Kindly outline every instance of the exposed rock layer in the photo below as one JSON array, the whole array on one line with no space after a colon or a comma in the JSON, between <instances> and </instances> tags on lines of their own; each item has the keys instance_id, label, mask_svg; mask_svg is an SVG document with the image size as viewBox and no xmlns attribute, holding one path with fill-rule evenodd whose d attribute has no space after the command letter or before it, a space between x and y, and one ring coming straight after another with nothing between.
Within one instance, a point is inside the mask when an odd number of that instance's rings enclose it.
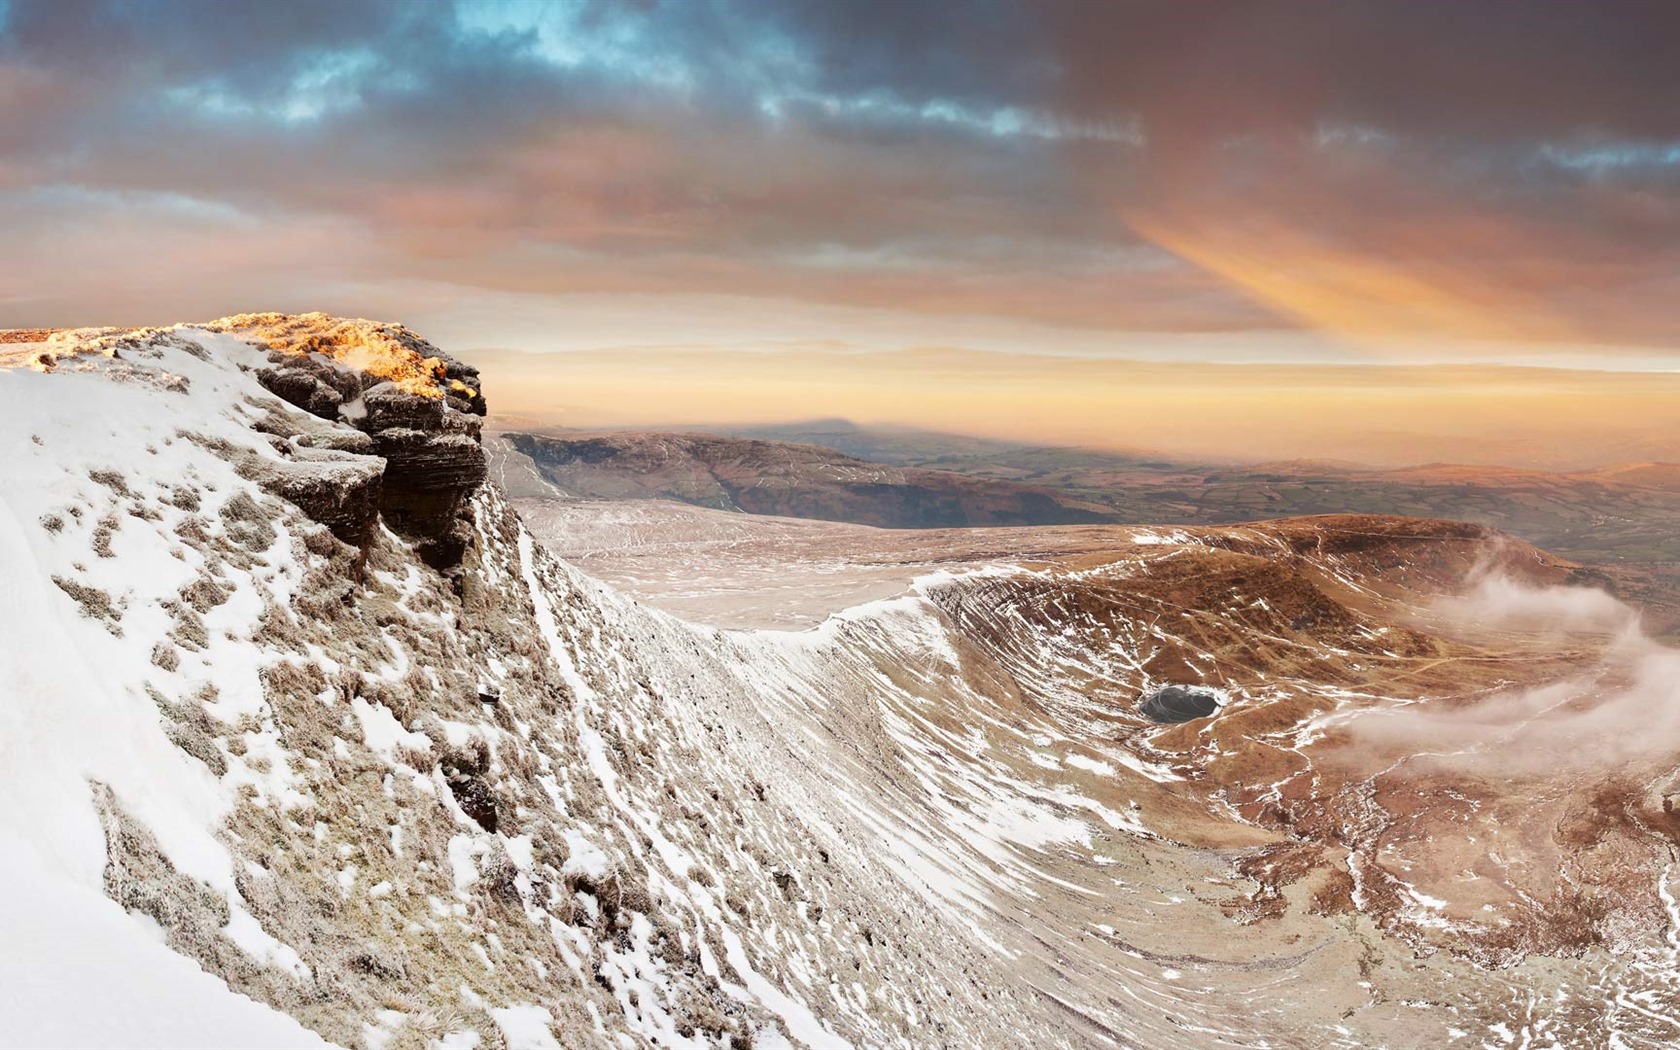
<instances>
[{"instance_id":1,"label":"exposed rock layer","mask_svg":"<svg viewBox=\"0 0 1680 1050\"><path fill-rule=\"evenodd\" d=\"M258 371L258 380L276 396L325 420L347 424L372 438L369 450L386 461L377 486L343 486L317 479L290 481L276 490L304 506L323 508L322 520L344 539L361 533L368 523L355 508L371 495L388 525L417 544L424 559L436 568L450 568L460 564L467 540L466 502L487 475L480 433L486 406L476 369L453 358L400 325L326 319L318 315L293 316L268 314L230 317L209 327L238 334L270 348L268 367Z\"/></svg>"}]
</instances>

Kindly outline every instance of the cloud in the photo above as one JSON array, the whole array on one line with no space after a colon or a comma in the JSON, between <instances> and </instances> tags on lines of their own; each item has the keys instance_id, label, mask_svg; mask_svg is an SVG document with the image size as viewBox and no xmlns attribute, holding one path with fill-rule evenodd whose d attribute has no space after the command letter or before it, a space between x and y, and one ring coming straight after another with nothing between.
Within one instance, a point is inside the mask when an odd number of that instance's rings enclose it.
<instances>
[{"instance_id":1,"label":"cloud","mask_svg":"<svg viewBox=\"0 0 1680 1050\"><path fill-rule=\"evenodd\" d=\"M1437 603L1437 608L1459 624L1565 635L1584 633L1606 634L1621 637L1630 645L1637 640L1639 619L1637 612L1601 589L1581 586L1534 586L1498 573L1481 572L1465 594L1449 597Z\"/></svg>"},{"instance_id":2,"label":"cloud","mask_svg":"<svg viewBox=\"0 0 1680 1050\"><path fill-rule=\"evenodd\" d=\"M1388 756L1413 756L1416 769L1450 769L1488 780L1553 775L1562 769L1619 772L1633 762L1673 755L1680 746L1680 650L1661 645L1640 632L1638 613L1602 591L1583 587L1537 587L1496 574L1480 578L1467 594L1438 606L1451 618L1474 630L1518 630L1558 648L1580 644L1583 636L1605 639L1597 665L1548 684L1497 692L1463 705L1433 699L1361 716L1348 725L1352 741Z\"/></svg>"},{"instance_id":3,"label":"cloud","mask_svg":"<svg viewBox=\"0 0 1680 1050\"><path fill-rule=\"evenodd\" d=\"M992 0L982 4L450 3L12 0L0 39L0 195L55 191L184 196L274 224L337 225L362 241L357 281L419 280L532 294L579 289L712 292L948 313L981 313L1122 332L1316 327L1359 340L1395 336L1664 343L1680 336L1671 303L1680 270L1675 68L1661 48L1677 16L1665 5L1086 4ZM42 276L91 302L125 296L147 264L109 266L97 286L67 267ZM308 283L277 256L262 271L277 282ZM45 232L28 224L5 232L26 253ZM6 314L0 323L66 319Z\"/></svg>"},{"instance_id":4,"label":"cloud","mask_svg":"<svg viewBox=\"0 0 1680 1050\"><path fill-rule=\"evenodd\" d=\"M1544 141L1588 131L1618 138L1672 138L1680 119L1669 101L1680 88L1680 72L1670 60L1668 43L1680 29L1680 10L1660 0L1608 0L1602 3L1545 5L1329 3L1305 5L1285 0L1218 0L1190 5L1161 0L1098 6L1066 0L1035 4L1066 77L1059 83L1064 105L1074 112L1097 114L1124 107L1141 115L1151 139L1171 142L1176 153L1204 152L1237 135L1309 132L1324 123L1363 127L1398 136L1483 146Z\"/></svg>"},{"instance_id":5,"label":"cloud","mask_svg":"<svg viewBox=\"0 0 1680 1050\"><path fill-rule=\"evenodd\" d=\"M1680 73L1657 42L1680 32L1680 9L1652 2L1593 5L1303 4L1257 3L1042 5L1048 31L1065 63L1061 104L1085 117L1124 112L1135 118L1150 144L1131 178L1120 183L1092 164L1091 192L1142 236L1220 276L1249 297L1298 323L1363 341L1396 336L1672 342L1680 325L1665 304L1680 270L1680 163L1666 146L1680 140L1680 115L1663 101L1680 91Z\"/></svg>"}]
</instances>

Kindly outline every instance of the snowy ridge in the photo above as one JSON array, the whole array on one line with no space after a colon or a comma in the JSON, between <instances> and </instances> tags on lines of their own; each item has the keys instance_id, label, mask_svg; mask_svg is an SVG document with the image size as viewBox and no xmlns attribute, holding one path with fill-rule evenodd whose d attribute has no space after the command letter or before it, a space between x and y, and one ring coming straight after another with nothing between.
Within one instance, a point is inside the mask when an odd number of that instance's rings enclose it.
<instances>
[{"instance_id":1,"label":"snowy ridge","mask_svg":"<svg viewBox=\"0 0 1680 1050\"><path fill-rule=\"evenodd\" d=\"M288 411L249 377L261 355L234 337L186 328L137 334L108 355L60 355L56 372L0 372L8 447L20 450L6 495L6 570L18 598L7 606L7 680L5 770L25 795L5 819L12 887L51 883L120 899L92 911L144 951L160 937L233 985L344 1045L507 1039L500 1018L544 1016L561 1044L620 1034L653 1044L917 1045L913 1032L980 1046L998 1039L981 998L1016 1001L1005 1024L1053 1043L1058 1023L1009 985L986 947L953 951L965 936L926 909L918 889L893 887L836 828L856 820L805 798L815 785L785 758L783 737L812 734L808 682L783 679L774 731L735 668L741 643L640 609L546 558L488 489L475 504L479 543L458 583L430 571L385 530L360 554L240 473L240 464L277 455L252 421ZM31 1027L73 1043L91 1036L69 1012ZM499 705L478 702L480 678L502 687ZM211 1040L265 1030L241 1021ZM944 946L924 958L906 938Z\"/></svg>"}]
</instances>

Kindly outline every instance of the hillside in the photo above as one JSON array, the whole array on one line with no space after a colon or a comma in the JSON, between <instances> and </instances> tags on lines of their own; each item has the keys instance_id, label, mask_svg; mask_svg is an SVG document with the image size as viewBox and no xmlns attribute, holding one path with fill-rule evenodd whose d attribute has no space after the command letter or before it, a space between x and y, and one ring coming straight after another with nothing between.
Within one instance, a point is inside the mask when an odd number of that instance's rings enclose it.
<instances>
[{"instance_id":1,"label":"hillside","mask_svg":"<svg viewBox=\"0 0 1680 1050\"><path fill-rule=\"evenodd\" d=\"M1354 515L1193 529L1105 529L1033 549L952 545L952 570L923 572L900 594L847 609L802 632L726 631L684 622L586 576L545 549L494 485L478 439L486 380L400 325L250 314L166 329L65 331L12 343L0 366L0 439L10 451L0 492L0 637L1 855L0 1033L17 1045L457 1047L1086 1047L1671 1044L1680 1005L1674 932L1675 654L1636 635L1626 608L1582 584L1579 567L1481 526ZM1150 687L1193 680L1221 691L1218 716L1162 727L1136 710Z\"/></svg>"},{"instance_id":2,"label":"hillside","mask_svg":"<svg viewBox=\"0 0 1680 1050\"><path fill-rule=\"evenodd\" d=\"M455 398L448 359L401 330L325 319L235 318L200 328L74 334L18 358L33 367L0 372L9 478L4 760L9 792L5 897L47 884L139 965L156 937L243 993L341 1045L585 1045L621 1035L651 1046L916 1045L909 1035L936 1026L960 1043L1067 1042L1066 1023L1035 1002L948 916L875 860L877 835L903 821L816 785L781 734L814 721L804 673L745 686L733 642L642 611L548 557L471 469L472 400ZM50 1043L82 1043L125 1023L7 1000L6 1031ZM439 440L443 471L418 502L400 454L372 456L368 431L400 452ZM207 1018L203 1041L238 1046L263 1038L247 1006ZM337 403L283 377L295 371L345 392ZM439 431L379 427L400 405L409 424L429 417ZM402 369L370 372L367 361L389 351ZM993 1021L983 1004L1012 1003L1005 1022Z\"/></svg>"},{"instance_id":3,"label":"hillside","mask_svg":"<svg viewBox=\"0 0 1680 1050\"><path fill-rule=\"evenodd\" d=\"M938 471L870 463L818 446L764 440L656 432L616 432L604 435L552 437L521 433L505 435L512 448L532 461L545 479L568 496L588 498L669 499L709 508L901 528L1072 524L1109 520L1102 509L1041 488Z\"/></svg>"}]
</instances>

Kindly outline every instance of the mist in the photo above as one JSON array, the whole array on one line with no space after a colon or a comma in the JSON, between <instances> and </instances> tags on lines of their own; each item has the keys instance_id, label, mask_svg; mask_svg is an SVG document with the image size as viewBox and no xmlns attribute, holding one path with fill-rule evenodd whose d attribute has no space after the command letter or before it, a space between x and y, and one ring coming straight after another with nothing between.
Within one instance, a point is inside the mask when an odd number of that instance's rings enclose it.
<instances>
[{"instance_id":1,"label":"mist","mask_svg":"<svg viewBox=\"0 0 1680 1050\"><path fill-rule=\"evenodd\" d=\"M1466 593L1441 599L1434 607L1451 622L1461 626L1500 628L1550 635L1591 634L1629 634L1641 638L1638 612L1600 588L1577 586L1536 586L1484 567L1471 573L1472 586Z\"/></svg>"},{"instance_id":2,"label":"mist","mask_svg":"<svg viewBox=\"0 0 1680 1050\"><path fill-rule=\"evenodd\" d=\"M1571 586L1534 586L1496 572L1479 576L1466 594L1438 602L1437 612L1466 629L1520 631L1550 645L1598 649L1597 666L1540 686L1503 690L1466 705L1432 699L1359 717L1351 725L1352 738L1383 754L1419 756L1430 769L1444 767L1485 776L1530 777L1566 770L1613 771L1632 763L1680 751L1680 650L1661 645L1642 632L1638 612L1600 589Z\"/></svg>"}]
</instances>

